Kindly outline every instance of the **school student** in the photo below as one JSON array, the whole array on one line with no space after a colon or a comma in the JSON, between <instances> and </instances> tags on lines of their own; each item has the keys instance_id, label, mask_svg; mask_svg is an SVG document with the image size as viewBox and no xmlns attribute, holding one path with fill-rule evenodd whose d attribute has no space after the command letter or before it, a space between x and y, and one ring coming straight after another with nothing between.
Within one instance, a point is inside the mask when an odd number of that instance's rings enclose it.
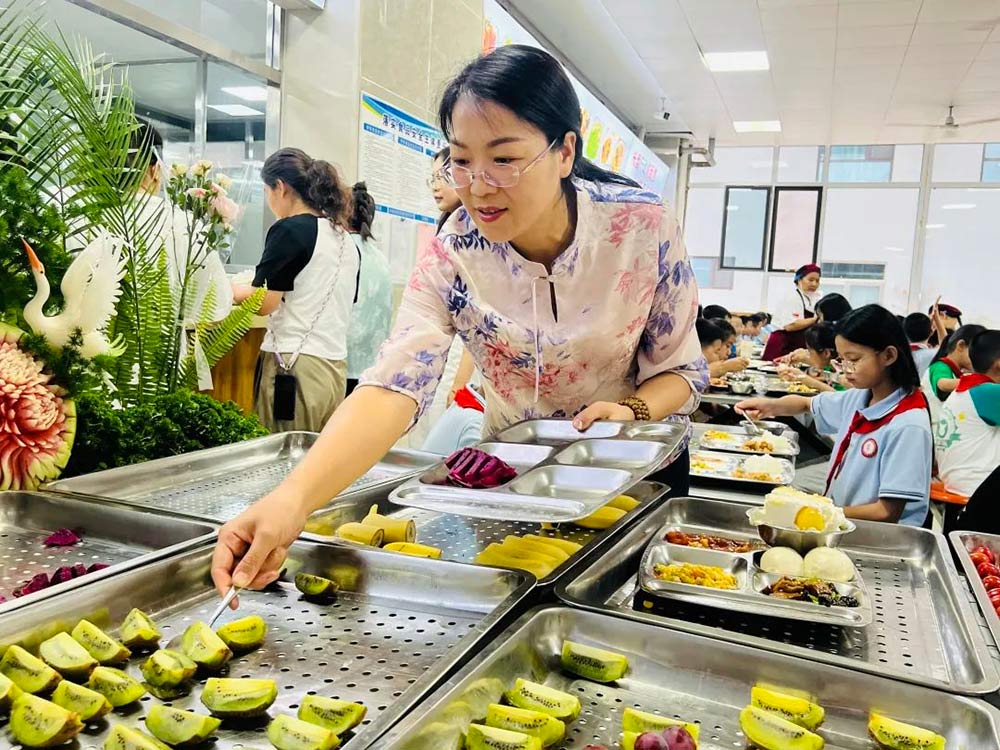
<instances>
[{"instance_id":1,"label":"school student","mask_svg":"<svg viewBox=\"0 0 1000 750\"><path fill-rule=\"evenodd\" d=\"M821 392L838 391L845 390L832 364L836 357L836 335L834 326L827 323L818 323L806 331L806 361L810 367L810 371L806 372L797 367L779 363L778 370L779 375L782 379L800 383Z\"/></svg>"},{"instance_id":2,"label":"school student","mask_svg":"<svg viewBox=\"0 0 1000 750\"><path fill-rule=\"evenodd\" d=\"M734 356L737 333L727 318L714 318L709 321L722 331L724 337L722 346L723 354L722 359L709 365L709 373L711 377L720 377L727 373L744 371L749 365L749 361L743 358Z\"/></svg>"},{"instance_id":3,"label":"school student","mask_svg":"<svg viewBox=\"0 0 1000 750\"><path fill-rule=\"evenodd\" d=\"M969 351L970 343L974 337L986 330L984 326L969 323L951 333L937 351L923 379L923 385L928 397L933 397L939 403L943 403L956 388L964 372L971 372L972 366Z\"/></svg>"},{"instance_id":4,"label":"school student","mask_svg":"<svg viewBox=\"0 0 1000 750\"><path fill-rule=\"evenodd\" d=\"M830 293L825 295L816 303L815 308L816 319L817 323L822 322L834 324L847 315L852 309L851 303L842 295L838 293Z\"/></svg>"},{"instance_id":5,"label":"school student","mask_svg":"<svg viewBox=\"0 0 1000 750\"><path fill-rule=\"evenodd\" d=\"M942 406L935 428L935 446L938 463L939 475L948 491L970 497L1000 464L1000 330L984 330L971 340L969 355L974 373L962 375L956 389Z\"/></svg>"},{"instance_id":6,"label":"school student","mask_svg":"<svg viewBox=\"0 0 1000 750\"><path fill-rule=\"evenodd\" d=\"M788 396L778 399L750 399L737 404L737 410L758 418L774 418L812 411L819 432L837 436L825 492L838 505L844 507L847 517L922 526L928 512L932 456L932 439L926 399L919 387L919 380L903 329L892 313L878 305L867 305L849 313L836 327L836 347L850 388L842 392L824 392L814 397Z\"/></svg>"}]
</instances>

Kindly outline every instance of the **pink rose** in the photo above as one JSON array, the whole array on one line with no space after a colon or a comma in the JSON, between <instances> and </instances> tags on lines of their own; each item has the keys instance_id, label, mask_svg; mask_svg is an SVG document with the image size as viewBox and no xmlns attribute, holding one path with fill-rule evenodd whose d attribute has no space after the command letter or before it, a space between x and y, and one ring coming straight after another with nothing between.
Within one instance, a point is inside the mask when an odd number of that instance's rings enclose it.
<instances>
[{"instance_id":1,"label":"pink rose","mask_svg":"<svg viewBox=\"0 0 1000 750\"><path fill-rule=\"evenodd\" d=\"M213 194L222 195L226 195L227 193L226 189L216 182L212 182L210 185L210 189Z\"/></svg>"},{"instance_id":2,"label":"pink rose","mask_svg":"<svg viewBox=\"0 0 1000 750\"><path fill-rule=\"evenodd\" d=\"M186 193L188 196L197 199L202 199L206 197L207 193L206 189L194 187L187 190Z\"/></svg>"},{"instance_id":3,"label":"pink rose","mask_svg":"<svg viewBox=\"0 0 1000 750\"><path fill-rule=\"evenodd\" d=\"M210 200L210 206L213 212L226 224L231 224L238 216L240 210L238 204L223 193L220 193Z\"/></svg>"}]
</instances>

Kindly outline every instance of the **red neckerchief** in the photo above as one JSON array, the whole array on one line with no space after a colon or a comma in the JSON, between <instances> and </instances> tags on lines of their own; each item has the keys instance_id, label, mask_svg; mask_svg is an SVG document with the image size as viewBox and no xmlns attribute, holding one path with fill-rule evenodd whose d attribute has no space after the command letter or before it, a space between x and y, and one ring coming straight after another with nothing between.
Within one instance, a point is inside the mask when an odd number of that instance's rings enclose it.
<instances>
[{"instance_id":1,"label":"red neckerchief","mask_svg":"<svg viewBox=\"0 0 1000 750\"><path fill-rule=\"evenodd\" d=\"M961 376L959 384L956 389L956 392L960 392L967 391L979 385L993 382L992 379L985 375L975 373Z\"/></svg>"},{"instance_id":2,"label":"red neckerchief","mask_svg":"<svg viewBox=\"0 0 1000 750\"><path fill-rule=\"evenodd\" d=\"M480 412L484 412L484 407L474 395L467 388L463 388L455 394L454 403L460 407L466 409L472 409Z\"/></svg>"},{"instance_id":3,"label":"red neckerchief","mask_svg":"<svg viewBox=\"0 0 1000 750\"><path fill-rule=\"evenodd\" d=\"M911 352L915 352L923 350L926 347L922 344L912 343L911 342L910 347Z\"/></svg>"},{"instance_id":4,"label":"red neckerchief","mask_svg":"<svg viewBox=\"0 0 1000 750\"><path fill-rule=\"evenodd\" d=\"M961 378L963 374L961 369L954 361L947 357L944 357L939 361L945 364L949 367L956 378Z\"/></svg>"},{"instance_id":5,"label":"red neckerchief","mask_svg":"<svg viewBox=\"0 0 1000 750\"><path fill-rule=\"evenodd\" d=\"M860 410L856 412L845 436L840 445L836 458L832 464L827 480L826 488L823 494L828 494L834 480L838 477L854 434L870 434L889 422L901 413L916 409L928 409L928 403L923 393L918 389L906 396L888 413L882 417L872 420L867 419Z\"/></svg>"}]
</instances>

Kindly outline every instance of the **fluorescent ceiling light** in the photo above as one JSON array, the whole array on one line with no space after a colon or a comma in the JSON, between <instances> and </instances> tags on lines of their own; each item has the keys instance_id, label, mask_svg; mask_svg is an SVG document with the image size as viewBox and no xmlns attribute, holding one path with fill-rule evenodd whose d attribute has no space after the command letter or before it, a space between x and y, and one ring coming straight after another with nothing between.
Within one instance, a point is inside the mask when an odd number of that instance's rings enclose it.
<instances>
[{"instance_id":1,"label":"fluorescent ceiling light","mask_svg":"<svg viewBox=\"0 0 1000 750\"><path fill-rule=\"evenodd\" d=\"M744 51L742 52L709 52L703 53L704 62L711 72L730 72L763 71L769 70L769 61L766 51Z\"/></svg>"},{"instance_id":2,"label":"fluorescent ceiling light","mask_svg":"<svg viewBox=\"0 0 1000 750\"><path fill-rule=\"evenodd\" d=\"M975 209L977 204L967 203L957 203L953 204L946 204L942 206L942 210L968 210Z\"/></svg>"},{"instance_id":3,"label":"fluorescent ceiling light","mask_svg":"<svg viewBox=\"0 0 1000 750\"><path fill-rule=\"evenodd\" d=\"M739 206L734 205L730 205L726 207L727 212L728 211L737 211L739 210Z\"/></svg>"},{"instance_id":4,"label":"fluorescent ceiling light","mask_svg":"<svg viewBox=\"0 0 1000 750\"><path fill-rule=\"evenodd\" d=\"M268 94L266 87L262 86L233 86L229 87L223 87L221 90L226 93L242 99L246 101L259 102L263 102L267 100Z\"/></svg>"},{"instance_id":5,"label":"fluorescent ceiling light","mask_svg":"<svg viewBox=\"0 0 1000 750\"><path fill-rule=\"evenodd\" d=\"M248 117L263 116L264 112L239 104L208 104L208 108L218 111L233 117Z\"/></svg>"},{"instance_id":6,"label":"fluorescent ceiling light","mask_svg":"<svg viewBox=\"0 0 1000 750\"><path fill-rule=\"evenodd\" d=\"M764 120L760 121L733 121L734 130L739 133L762 132L781 132L781 123L777 120Z\"/></svg>"},{"instance_id":7,"label":"fluorescent ceiling light","mask_svg":"<svg viewBox=\"0 0 1000 750\"><path fill-rule=\"evenodd\" d=\"M893 252L905 252L904 248L900 247L892 246L884 246L884 249Z\"/></svg>"},{"instance_id":8,"label":"fluorescent ceiling light","mask_svg":"<svg viewBox=\"0 0 1000 750\"><path fill-rule=\"evenodd\" d=\"M946 227L946 224L940 223L930 223L925 225L925 228L929 230L934 229L940 229Z\"/></svg>"}]
</instances>

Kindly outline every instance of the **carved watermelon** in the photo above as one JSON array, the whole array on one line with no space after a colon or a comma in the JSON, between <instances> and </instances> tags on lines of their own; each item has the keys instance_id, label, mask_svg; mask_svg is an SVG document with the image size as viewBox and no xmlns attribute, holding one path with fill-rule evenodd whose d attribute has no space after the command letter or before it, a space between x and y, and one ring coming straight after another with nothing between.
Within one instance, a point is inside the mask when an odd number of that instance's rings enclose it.
<instances>
[{"instance_id":1,"label":"carved watermelon","mask_svg":"<svg viewBox=\"0 0 1000 750\"><path fill-rule=\"evenodd\" d=\"M62 389L50 382L51 376L44 372L43 364L17 346L23 331L0 322L0 490L31 490L58 477L68 461L76 429L76 415L74 401L64 397Z\"/></svg>"}]
</instances>

